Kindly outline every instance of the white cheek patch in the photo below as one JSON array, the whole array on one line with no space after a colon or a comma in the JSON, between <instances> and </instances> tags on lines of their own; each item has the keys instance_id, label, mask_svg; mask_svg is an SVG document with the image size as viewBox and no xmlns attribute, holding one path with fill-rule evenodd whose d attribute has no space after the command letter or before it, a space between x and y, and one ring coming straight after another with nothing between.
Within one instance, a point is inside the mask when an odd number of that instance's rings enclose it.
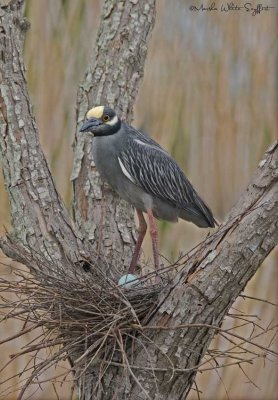
<instances>
[{"instance_id":1,"label":"white cheek patch","mask_svg":"<svg viewBox=\"0 0 278 400\"><path fill-rule=\"evenodd\" d=\"M104 106L99 106L95 107L89 110L86 115L87 119L96 118L98 119L102 117L104 109Z\"/></svg>"},{"instance_id":2,"label":"white cheek patch","mask_svg":"<svg viewBox=\"0 0 278 400\"><path fill-rule=\"evenodd\" d=\"M120 158L118 156L118 159L121 169L123 173L131 182L135 184L135 180L133 178L126 169L122 162Z\"/></svg>"},{"instance_id":3,"label":"white cheek patch","mask_svg":"<svg viewBox=\"0 0 278 400\"><path fill-rule=\"evenodd\" d=\"M118 122L118 118L116 114L112 119L113 120L111 120L105 123L108 125L113 126Z\"/></svg>"}]
</instances>

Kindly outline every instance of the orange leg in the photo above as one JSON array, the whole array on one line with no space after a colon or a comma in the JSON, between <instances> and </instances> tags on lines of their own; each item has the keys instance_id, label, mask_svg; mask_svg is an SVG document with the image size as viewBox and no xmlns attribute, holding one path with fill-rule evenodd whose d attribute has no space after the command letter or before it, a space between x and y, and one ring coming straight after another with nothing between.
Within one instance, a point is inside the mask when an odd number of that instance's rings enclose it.
<instances>
[{"instance_id":1,"label":"orange leg","mask_svg":"<svg viewBox=\"0 0 278 400\"><path fill-rule=\"evenodd\" d=\"M156 272L159 268L159 263L158 244L158 233L154 217L151 209L148 209L147 212L149 220L150 226L150 233L152 241L152 245L154 261Z\"/></svg>"},{"instance_id":2,"label":"orange leg","mask_svg":"<svg viewBox=\"0 0 278 400\"><path fill-rule=\"evenodd\" d=\"M138 261L143 240L145 236L147 228L147 225L142 212L141 210L136 209L136 211L138 216L139 224L138 230L139 234L137 240L135 248L131 262L129 269L130 274L135 272Z\"/></svg>"}]
</instances>

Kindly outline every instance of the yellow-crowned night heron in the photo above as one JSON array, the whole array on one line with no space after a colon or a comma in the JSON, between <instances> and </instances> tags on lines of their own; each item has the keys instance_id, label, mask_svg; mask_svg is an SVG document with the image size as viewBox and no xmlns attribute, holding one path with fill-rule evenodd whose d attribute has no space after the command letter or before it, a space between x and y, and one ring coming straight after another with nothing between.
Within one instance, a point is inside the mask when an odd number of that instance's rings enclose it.
<instances>
[{"instance_id":1,"label":"yellow-crowned night heron","mask_svg":"<svg viewBox=\"0 0 278 400\"><path fill-rule=\"evenodd\" d=\"M147 213L149 219L155 267L159 267L157 230L154 218L175 222L180 218L192 222L201 228L214 227L216 222L211 211L197 193L176 162L162 147L149 137L121 120L111 108L104 106L98 106L88 111L87 118L79 131L93 133L93 155L96 167L100 174L120 196L136 208L139 221L139 234L130 266L129 272L134 272L138 261L140 250L147 228L143 213Z\"/></svg>"}]
</instances>

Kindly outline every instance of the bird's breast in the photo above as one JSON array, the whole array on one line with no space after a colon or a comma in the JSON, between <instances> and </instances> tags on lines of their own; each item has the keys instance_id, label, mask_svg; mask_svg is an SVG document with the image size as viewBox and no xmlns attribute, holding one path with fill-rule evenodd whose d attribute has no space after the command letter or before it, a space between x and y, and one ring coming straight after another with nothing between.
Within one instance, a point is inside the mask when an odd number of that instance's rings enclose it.
<instances>
[{"instance_id":1,"label":"bird's breast","mask_svg":"<svg viewBox=\"0 0 278 400\"><path fill-rule=\"evenodd\" d=\"M119 168L117 156L118 156L119 152L116 146L113 145L113 139L108 136L106 137L95 137L93 140L93 156L96 167L102 178L107 181L110 185L116 189L113 184L119 172Z\"/></svg>"}]
</instances>

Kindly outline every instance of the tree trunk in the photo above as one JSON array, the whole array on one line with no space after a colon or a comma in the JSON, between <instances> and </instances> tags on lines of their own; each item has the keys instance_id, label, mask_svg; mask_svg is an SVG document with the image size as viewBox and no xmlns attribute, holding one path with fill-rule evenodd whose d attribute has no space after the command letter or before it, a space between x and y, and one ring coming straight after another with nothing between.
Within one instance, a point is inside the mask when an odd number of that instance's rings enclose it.
<instances>
[{"instance_id":1,"label":"tree trunk","mask_svg":"<svg viewBox=\"0 0 278 400\"><path fill-rule=\"evenodd\" d=\"M101 379L103 368L101 353L78 381L80 399L169 399L173 400L185 398L190 389L200 362L214 334L219 328L232 303L278 241L277 216L277 203L278 199L277 180L278 147L275 143L267 152L252 181L228 216L224 224L201 244L188 260L181 265L181 270L169 284L161 289L157 301L152 309L140 322L131 320L125 328L132 330L132 336L125 331L122 335L127 339L125 354L128 359L114 358ZM24 73L22 54L23 42L28 23L22 16L22 0L13 0L0 7L0 46L1 51L0 80L0 115L1 127L0 145L5 181L9 196L13 231L11 240L24 246L36 262L42 257L50 262L49 275L62 272L66 281L68 275L75 276L76 272L88 278L80 260L90 261L92 268L92 286L94 272L100 268L99 257L103 260L102 268L116 277L118 270L125 270L129 262L134 242L134 225L132 209L106 185L102 183L92 163L90 142L84 142L82 136L76 135L75 157L72 178L74 182L74 211L76 226L72 221L59 196L39 143L37 129L32 113ZM94 67L90 66L78 93L77 130L89 106L108 103L130 120L135 97L142 77L148 42L155 18L155 0L129 1L121 2L105 0L97 41ZM18 260L24 260L23 255L16 252L4 237L0 243L4 252ZM43 279L37 265L31 263L34 267L32 272L39 279ZM80 349L76 349L76 354L71 354L72 365L80 355ZM81 371L76 369L78 378Z\"/></svg>"},{"instance_id":2,"label":"tree trunk","mask_svg":"<svg viewBox=\"0 0 278 400\"><path fill-rule=\"evenodd\" d=\"M29 26L28 21L22 17L21 8L23 4L23 0L9 2L0 8L1 26L0 25L1 53L0 76L1 91L0 100L1 104L0 123L0 145L5 183L8 191L12 225L13 229L13 236L24 245L42 253L49 259L55 260L60 265L66 266L69 260L75 262L80 258L80 254L86 255L85 249L80 239L81 236L75 228L57 191L47 163L39 143L37 127L33 115L25 77L25 69L22 54L22 50L25 33Z\"/></svg>"},{"instance_id":3,"label":"tree trunk","mask_svg":"<svg viewBox=\"0 0 278 400\"><path fill-rule=\"evenodd\" d=\"M102 16L94 51L94 63L90 64L79 89L77 104L77 122L74 164L72 175L74 190L74 212L76 224L80 230L93 244L97 252L106 256L110 260L109 269L112 265L121 271L125 270L130 263L134 241L134 235L135 229L133 208L124 201L106 184L101 180L93 163L90 139L85 140L84 135L80 135L79 129L89 108L98 105L108 105L114 109L130 122L132 118L134 103L144 71L144 66L147 53L147 44L153 28L155 19L155 0L131 1L122 2L106 0L103 7Z\"/></svg>"}]
</instances>

